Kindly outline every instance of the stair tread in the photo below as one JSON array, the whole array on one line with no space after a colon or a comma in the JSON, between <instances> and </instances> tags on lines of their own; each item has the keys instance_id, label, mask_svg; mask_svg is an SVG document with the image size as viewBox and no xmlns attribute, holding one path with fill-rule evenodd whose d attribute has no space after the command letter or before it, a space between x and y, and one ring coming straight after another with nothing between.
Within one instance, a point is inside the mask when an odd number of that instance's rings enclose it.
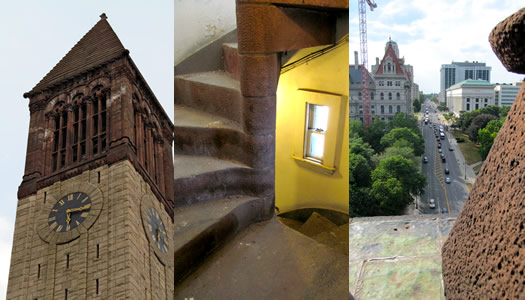
<instances>
[{"instance_id":1,"label":"stair tread","mask_svg":"<svg viewBox=\"0 0 525 300\"><path fill-rule=\"evenodd\" d=\"M235 130L240 131L242 130L241 126L236 122L226 118L220 116L195 109L180 105L174 105L174 125L177 127L195 127L218 128L223 128Z\"/></svg>"},{"instance_id":2,"label":"stair tread","mask_svg":"<svg viewBox=\"0 0 525 300\"><path fill-rule=\"evenodd\" d=\"M240 91L240 82L232 77L228 72L222 71L211 71L209 72L194 73L188 74L175 76L176 79L179 78L186 80L217 86L227 88L234 89Z\"/></svg>"},{"instance_id":3,"label":"stair tread","mask_svg":"<svg viewBox=\"0 0 525 300\"><path fill-rule=\"evenodd\" d=\"M297 232L281 223L275 217L268 221L253 224L236 235L233 239L207 259L194 273L190 275L180 284L175 288L175 297L180 300L190 296L196 299L337 299L348 299L348 257L337 252Z\"/></svg>"},{"instance_id":4,"label":"stair tread","mask_svg":"<svg viewBox=\"0 0 525 300\"><path fill-rule=\"evenodd\" d=\"M238 43L223 43L223 45L233 48L238 48Z\"/></svg>"},{"instance_id":5,"label":"stair tread","mask_svg":"<svg viewBox=\"0 0 525 300\"><path fill-rule=\"evenodd\" d=\"M235 195L208 201L178 208L175 208L174 215L174 220L175 229L173 242L175 251L179 250L185 245L204 231L210 226L217 222L223 217L229 214L232 210L240 205L250 201L259 199L255 197L242 195Z\"/></svg>"},{"instance_id":6,"label":"stair tread","mask_svg":"<svg viewBox=\"0 0 525 300\"><path fill-rule=\"evenodd\" d=\"M176 180L182 178L194 176L210 172L232 168L249 168L249 167L239 162L225 160L214 157L194 155L185 155L175 154L173 159L174 165L174 179Z\"/></svg>"}]
</instances>

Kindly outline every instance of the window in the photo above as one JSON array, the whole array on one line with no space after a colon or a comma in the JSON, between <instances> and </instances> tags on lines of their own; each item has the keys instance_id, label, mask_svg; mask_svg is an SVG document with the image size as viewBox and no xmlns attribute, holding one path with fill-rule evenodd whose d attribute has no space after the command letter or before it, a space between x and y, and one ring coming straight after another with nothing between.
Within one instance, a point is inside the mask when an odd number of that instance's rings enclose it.
<instances>
[{"instance_id":1,"label":"window","mask_svg":"<svg viewBox=\"0 0 525 300\"><path fill-rule=\"evenodd\" d=\"M374 100L374 94L375 93L371 92L371 100Z\"/></svg>"},{"instance_id":2,"label":"window","mask_svg":"<svg viewBox=\"0 0 525 300\"><path fill-rule=\"evenodd\" d=\"M470 103L470 98L467 98L466 101L468 103Z\"/></svg>"},{"instance_id":3,"label":"window","mask_svg":"<svg viewBox=\"0 0 525 300\"><path fill-rule=\"evenodd\" d=\"M334 173L337 168L337 159L342 151L340 146L344 135L344 124L347 114L347 96L324 92L305 90L298 90L298 99L305 99L302 101L296 101L296 116L293 129L294 135L292 158L296 160L299 165L312 170L330 175Z\"/></svg>"},{"instance_id":4,"label":"window","mask_svg":"<svg viewBox=\"0 0 525 300\"><path fill-rule=\"evenodd\" d=\"M384 93L380 93L380 100L384 100Z\"/></svg>"},{"instance_id":5,"label":"window","mask_svg":"<svg viewBox=\"0 0 525 300\"><path fill-rule=\"evenodd\" d=\"M379 86L384 86L384 81L380 80L382 81L379 81Z\"/></svg>"},{"instance_id":6,"label":"window","mask_svg":"<svg viewBox=\"0 0 525 300\"><path fill-rule=\"evenodd\" d=\"M400 86L400 81L395 81L395 86Z\"/></svg>"},{"instance_id":7,"label":"window","mask_svg":"<svg viewBox=\"0 0 525 300\"><path fill-rule=\"evenodd\" d=\"M396 100L400 100L400 94L399 91L396 95Z\"/></svg>"},{"instance_id":8,"label":"window","mask_svg":"<svg viewBox=\"0 0 525 300\"><path fill-rule=\"evenodd\" d=\"M400 111L401 113L400 105L397 105L396 111L399 113Z\"/></svg>"},{"instance_id":9,"label":"window","mask_svg":"<svg viewBox=\"0 0 525 300\"><path fill-rule=\"evenodd\" d=\"M387 86L392 86L392 81L387 81Z\"/></svg>"},{"instance_id":10,"label":"window","mask_svg":"<svg viewBox=\"0 0 525 300\"><path fill-rule=\"evenodd\" d=\"M384 111L384 107L385 106L381 105L381 113L384 114L385 110Z\"/></svg>"},{"instance_id":11,"label":"window","mask_svg":"<svg viewBox=\"0 0 525 300\"><path fill-rule=\"evenodd\" d=\"M329 109L328 106L317 105L308 103L307 112L307 133L305 149L305 157L317 160L322 162L324 151L324 146L326 130L327 130L328 118Z\"/></svg>"},{"instance_id":12,"label":"window","mask_svg":"<svg viewBox=\"0 0 525 300\"><path fill-rule=\"evenodd\" d=\"M487 103L488 101L487 97L486 99L485 97L484 102Z\"/></svg>"},{"instance_id":13,"label":"window","mask_svg":"<svg viewBox=\"0 0 525 300\"><path fill-rule=\"evenodd\" d=\"M393 113L393 109L391 105L389 105L389 113Z\"/></svg>"},{"instance_id":14,"label":"window","mask_svg":"<svg viewBox=\"0 0 525 300\"><path fill-rule=\"evenodd\" d=\"M388 94L388 100L392 100L392 94L390 91Z\"/></svg>"},{"instance_id":15,"label":"window","mask_svg":"<svg viewBox=\"0 0 525 300\"><path fill-rule=\"evenodd\" d=\"M466 110L469 111L470 111L470 103L467 103L466 106Z\"/></svg>"},{"instance_id":16,"label":"window","mask_svg":"<svg viewBox=\"0 0 525 300\"><path fill-rule=\"evenodd\" d=\"M479 102L479 98L476 98L476 101L474 102L478 103Z\"/></svg>"}]
</instances>

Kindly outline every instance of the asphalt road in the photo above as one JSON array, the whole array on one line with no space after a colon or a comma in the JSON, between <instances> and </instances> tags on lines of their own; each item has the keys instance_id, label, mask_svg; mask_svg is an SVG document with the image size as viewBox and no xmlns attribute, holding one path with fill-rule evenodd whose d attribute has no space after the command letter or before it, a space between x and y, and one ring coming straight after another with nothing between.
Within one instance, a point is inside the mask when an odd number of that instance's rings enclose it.
<instances>
[{"instance_id":1,"label":"asphalt road","mask_svg":"<svg viewBox=\"0 0 525 300\"><path fill-rule=\"evenodd\" d=\"M435 135L434 123L436 124L439 132L439 125L435 107L426 102L424 107L430 106L429 113L429 119L432 123L426 126L422 120L421 124L425 147L425 154L422 155L428 157L428 163L422 163L422 172L427 178L427 185L424 193L420 198L418 205L419 212L425 214L434 214L443 213L443 207L447 212L454 213L460 212L468 196L468 191L460 171L460 167L457 162L454 153L455 151L459 151L456 144L451 145L448 140L451 136L447 131L445 140L438 139L442 146L441 148L447 162L442 162L438 150L438 142ZM435 199L436 208L429 208L429 199ZM451 183L444 182L446 177L450 177ZM445 168L449 168L450 174L445 174ZM453 151L448 150L452 146ZM424 115L424 108L422 113Z\"/></svg>"}]
</instances>

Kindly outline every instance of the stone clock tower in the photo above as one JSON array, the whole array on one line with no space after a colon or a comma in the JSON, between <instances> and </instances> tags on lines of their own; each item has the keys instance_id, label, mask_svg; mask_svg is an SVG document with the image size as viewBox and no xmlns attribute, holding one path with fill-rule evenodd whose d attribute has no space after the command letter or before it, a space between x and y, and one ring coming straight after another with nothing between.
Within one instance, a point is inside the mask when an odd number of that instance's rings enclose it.
<instances>
[{"instance_id":1,"label":"stone clock tower","mask_svg":"<svg viewBox=\"0 0 525 300\"><path fill-rule=\"evenodd\" d=\"M173 299L173 172L172 153L173 125L103 14L100 20L58 63L32 90L23 95L29 99L30 124L24 177L18 192L18 204L7 294L7 299Z\"/></svg>"}]
</instances>

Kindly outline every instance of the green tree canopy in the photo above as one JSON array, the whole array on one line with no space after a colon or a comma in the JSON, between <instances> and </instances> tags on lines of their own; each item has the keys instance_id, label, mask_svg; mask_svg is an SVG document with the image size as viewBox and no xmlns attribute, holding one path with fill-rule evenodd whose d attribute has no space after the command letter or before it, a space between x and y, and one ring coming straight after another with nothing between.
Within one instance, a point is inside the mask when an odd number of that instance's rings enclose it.
<instances>
[{"instance_id":1,"label":"green tree canopy","mask_svg":"<svg viewBox=\"0 0 525 300\"><path fill-rule=\"evenodd\" d=\"M380 161L389 157L399 155L406 159L411 160L415 165L419 161L414 154L414 151L409 142L403 139L399 139L401 140L396 141L393 146L386 148L384 152L374 157L373 160L377 165Z\"/></svg>"},{"instance_id":2,"label":"green tree canopy","mask_svg":"<svg viewBox=\"0 0 525 300\"><path fill-rule=\"evenodd\" d=\"M384 181L391 177L398 178L407 194L418 195L423 193L426 182L425 176L420 173L418 169L413 163L413 162L399 155L395 156L392 156L380 161L376 168L372 173L372 183L378 180L382 180Z\"/></svg>"},{"instance_id":3,"label":"green tree canopy","mask_svg":"<svg viewBox=\"0 0 525 300\"><path fill-rule=\"evenodd\" d=\"M402 214L406 206L411 203L412 199L406 195L403 189L402 183L397 179L393 177L383 179L379 179L374 182L370 191L370 194L373 198L376 205L378 204L380 211L385 215L395 215Z\"/></svg>"},{"instance_id":4,"label":"green tree canopy","mask_svg":"<svg viewBox=\"0 0 525 300\"><path fill-rule=\"evenodd\" d=\"M371 183L371 168L369 162L361 155L353 153L349 153L349 157L350 177L349 182L351 186L353 185L357 187L369 187Z\"/></svg>"},{"instance_id":5,"label":"green tree canopy","mask_svg":"<svg viewBox=\"0 0 525 300\"><path fill-rule=\"evenodd\" d=\"M396 113L393 119L393 120L388 123L388 128L392 129L397 128L407 128L411 129L415 132L419 132L418 128L417 121L413 116L408 116L407 117L405 113Z\"/></svg>"},{"instance_id":6,"label":"green tree canopy","mask_svg":"<svg viewBox=\"0 0 525 300\"><path fill-rule=\"evenodd\" d=\"M479 129L478 134L478 140L480 144L480 148L479 151L484 161L488 155L493 144L494 140L498 133L504 122L504 118L498 120L492 120L488 122L485 128Z\"/></svg>"},{"instance_id":7,"label":"green tree canopy","mask_svg":"<svg viewBox=\"0 0 525 300\"><path fill-rule=\"evenodd\" d=\"M486 126L491 120L495 120L499 118L491 114L481 114L477 116L472 120L472 121L466 132L468 135L470 140L476 143L477 143L478 139L478 131Z\"/></svg>"},{"instance_id":8,"label":"green tree canopy","mask_svg":"<svg viewBox=\"0 0 525 300\"><path fill-rule=\"evenodd\" d=\"M417 157L424 153L424 143L423 139L420 134L417 134L412 130L408 128L394 128L387 134L382 137L380 143L384 149L391 146L398 140L403 139L410 143L412 148L414 149L414 153Z\"/></svg>"}]
</instances>

